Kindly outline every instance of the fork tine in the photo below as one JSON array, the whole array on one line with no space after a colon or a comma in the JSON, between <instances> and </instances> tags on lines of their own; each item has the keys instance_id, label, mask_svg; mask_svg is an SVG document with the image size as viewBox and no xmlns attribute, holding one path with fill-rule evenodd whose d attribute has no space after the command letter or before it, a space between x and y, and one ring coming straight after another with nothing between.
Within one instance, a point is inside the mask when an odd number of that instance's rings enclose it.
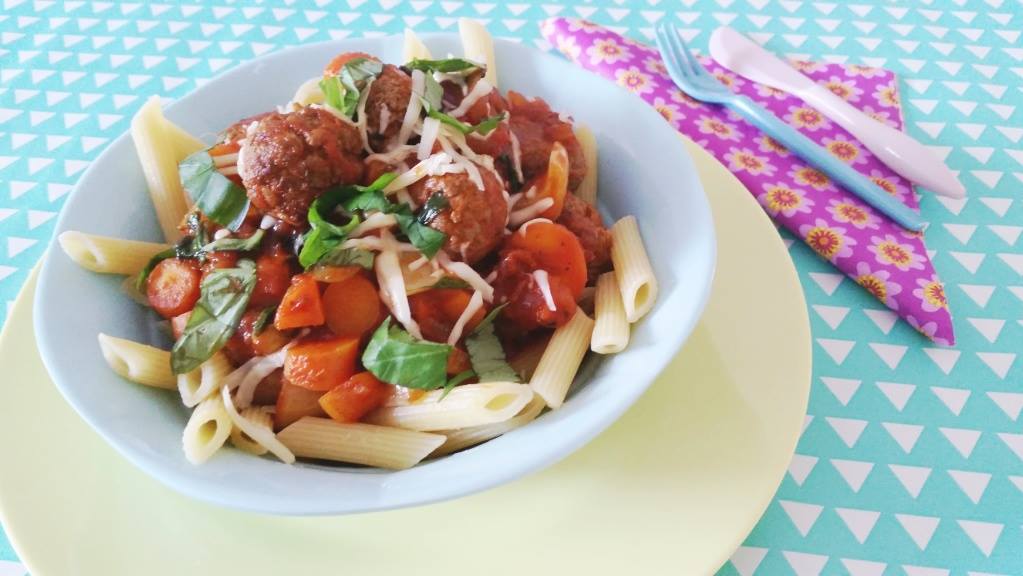
<instances>
[{"instance_id":1,"label":"fork tine","mask_svg":"<svg viewBox=\"0 0 1023 576\"><path fill-rule=\"evenodd\" d=\"M663 55L677 72L685 77L683 80L690 78L694 73L691 65L686 59L679 49L677 41L679 37L677 30L674 26L668 22L664 22L658 26L656 36L658 45Z\"/></svg>"},{"instance_id":2,"label":"fork tine","mask_svg":"<svg viewBox=\"0 0 1023 576\"><path fill-rule=\"evenodd\" d=\"M699 61L694 52L691 51L685 41L680 35L676 34L676 37L680 46L680 50L689 61L696 77L710 78L711 76L706 67Z\"/></svg>"}]
</instances>

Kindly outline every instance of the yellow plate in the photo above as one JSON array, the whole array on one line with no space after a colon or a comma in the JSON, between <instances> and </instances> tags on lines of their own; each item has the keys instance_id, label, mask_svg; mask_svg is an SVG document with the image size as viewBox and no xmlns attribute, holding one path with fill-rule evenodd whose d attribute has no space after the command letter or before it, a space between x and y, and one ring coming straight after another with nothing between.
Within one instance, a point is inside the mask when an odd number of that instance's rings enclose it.
<instances>
[{"instance_id":1,"label":"yellow plate","mask_svg":"<svg viewBox=\"0 0 1023 576\"><path fill-rule=\"evenodd\" d=\"M650 389L619 421L586 447L548 470L480 494L420 508L333 518L279 518L218 509L170 491L124 461L79 419L54 388L35 350L31 317L34 274L16 303L0 341L0 455L0 518L22 560L34 576L237 574L516 575L529 572L575 574L709 574L723 564L760 517L784 475L803 423L810 384L810 340L806 308L792 263L773 226L742 185L704 151L688 143L714 210L720 256L712 297L703 320L682 351Z\"/></svg>"}]
</instances>

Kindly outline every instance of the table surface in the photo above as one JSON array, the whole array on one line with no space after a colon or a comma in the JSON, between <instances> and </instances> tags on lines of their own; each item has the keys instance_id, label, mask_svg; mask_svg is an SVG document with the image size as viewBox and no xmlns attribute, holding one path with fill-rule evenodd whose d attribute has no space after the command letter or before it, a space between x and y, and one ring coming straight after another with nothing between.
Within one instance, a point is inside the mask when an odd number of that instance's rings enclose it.
<instances>
[{"instance_id":1,"label":"table surface","mask_svg":"<svg viewBox=\"0 0 1023 576\"><path fill-rule=\"evenodd\" d=\"M484 19L494 34L550 48L540 37L537 22L551 15L584 17L648 41L653 23L672 18L697 48L705 48L709 32L722 23L749 33L775 51L801 57L883 66L898 71L909 132L937 150L967 185L968 199L951 201L925 196L921 210L931 225L926 238L955 316L958 344L955 349L937 349L797 241L790 247L812 312L815 371L808 418L790 471L764 518L720 574L906 574L910 575L1023 574L1023 365L1015 360L1023 338L1023 208L1014 196L1023 184L1023 5L1020 0L933 0L915 3L778 0L600 0L562 3L362 0L268 3L245 1L198 4L4 0L0 15L0 301L11 302L48 243L63 200L91 159L127 128L132 114L151 93L178 98L206 79L240 62L289 45L362 35L399 33L406 25L423 32L452 30L460 16ZM22 576L24 569L0 532L0 576Z\"/></svg>"}]
</instances>

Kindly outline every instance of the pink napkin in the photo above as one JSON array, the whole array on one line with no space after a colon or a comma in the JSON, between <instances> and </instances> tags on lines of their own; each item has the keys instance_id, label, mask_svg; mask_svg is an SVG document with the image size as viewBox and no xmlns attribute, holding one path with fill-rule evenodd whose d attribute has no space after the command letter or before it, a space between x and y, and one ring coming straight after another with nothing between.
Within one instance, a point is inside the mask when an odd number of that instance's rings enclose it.
<instances>
[{"instance_id":1,"label":"pink napkin","mask_svg":"<svg viewBox=\"0 0 1023 576\"><path fill-rule=\"evenodd\" d=\"M908 232L831 182L827 176L803 164L796 156L735 114L723 108L695 101L677 88L667 74L657 50L582 19L552 18L543 22L540 29L547 40L573 62L616 81L654 106L674 127L710 152L733 172L773 218L923 334L942 346L954 344L953 326L944 291L926 251L922 234ZM885 166L844 129L836 125L798 98L736 76L708 58L701 59L711 72L732 89L755 100L848 163L916 211L919 203L910 183ZM896 79L891 71L863 66L800 62L796 66L808 76L877 119L901 130L903 124Z\"/></svg>"}]
</instances>

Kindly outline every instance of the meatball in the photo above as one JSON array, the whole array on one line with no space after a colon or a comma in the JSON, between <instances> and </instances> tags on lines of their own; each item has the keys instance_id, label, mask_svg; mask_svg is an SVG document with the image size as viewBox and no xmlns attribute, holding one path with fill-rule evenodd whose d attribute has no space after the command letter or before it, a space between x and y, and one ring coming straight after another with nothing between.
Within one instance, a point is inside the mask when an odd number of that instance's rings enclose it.
<instances>
[{"instance_id":1,"label":"meatball","mask_svg":"<svg viewBox=\"0 0 1023 576\"><path fill-rule=\"evenodd\" d=\"M489 155L495 159L511 153L511 132L507 122L503 122L485 135L474 132L468 135L467 144L475 153ZM505 100L496 88L474 102L458 119L472 125L477 124L489 118L506 112L508 107ZM458 108L464 98L461 85L451 81L443 83L445 90L445 104L453 108ZM465 92L470 93L483 76L479 75L468 79Z\"/></svg>"},{"instance_id":2,"label":"meatball","mask_svg":"<svg viewBox=\"0 0 1023 576\"><path fill-rule=\"evenodd\" d=\"M372 147L377 150L381 149L387 140L396 136L400 129L411 95L411 78L394 65L385 64L381 73L371 86L366 100L365 109L367 121L367 129Z\"/></svg>"},{"instance_id":3,"label":"meatball","mask_svg":"<svg viewBox=\"0 0 1023 576\"><path fill-rule=\"evenodd\" d=\"M518 141L520 150L520 160L523 176L526 182L546 170L554 141L559 142L566 148L569 160L569 190L575 190L586 174L587 167L584 155L570 123L563 121L559 115L551 110L546 102L539 98L531 101L511 90L508 97L510 113L510 128Z\"/></svg>"},{"instance_id":4,"label":"meatball","mask_svg":"<svg viewBox=\"0 0 1023 576\"><path fill-rule=\"evenodd\" d=\"M578 237L582 246L589 274L591 278L606 270L610 259L612 240L611 233L604 226L597 210L589 204L572 194L568 194L565 198L562 212L558 219L558 223L562 224Z\"/></svg>"},{"instance_id":5,"label":"meatball","mask_svg":"<svg viewBox=\"0 0 1023 576\"><path fill-rule=\"evenodd\" d=\"M479 171L484 183L484 190L480 190L465 173L455 173L429 177L409 186L408 190L415 201L422 206L433 194L442 193L447 200L449 207L442 209L429 226L448 235L444 250L451 258L472 264L483 258L500 244L507 221L508 210L501 183L491 171L481 167Z\"/></svg>"},{"instance_id":6,"label":"meatball","mask_svg":"<svg viewBox=\"0 0 1023 576\"><path fill-rule=\"evenodd\" d=\"M240 153L238 169L251 202L258 209L290 224L302 228L307 226L306 215L311 202L332 186L345 183L357 183L362 179L364 168L360 158L361 141L357 128L322 109L307 107L287 114L271 113L261 120Z\"/></svg>"},{"instance_id":7,"label":"meatball","mask_svg":"<svg viewBox=\"0 0 1023 576\"><path fill-rule=\"evenodd\" d=\"M261 120L271 113L261 113L241 119L230 126L221 134L220 141L225 143L232 142L238 142L246 137L248 125Z\"/></svg>"}]
</instances>

